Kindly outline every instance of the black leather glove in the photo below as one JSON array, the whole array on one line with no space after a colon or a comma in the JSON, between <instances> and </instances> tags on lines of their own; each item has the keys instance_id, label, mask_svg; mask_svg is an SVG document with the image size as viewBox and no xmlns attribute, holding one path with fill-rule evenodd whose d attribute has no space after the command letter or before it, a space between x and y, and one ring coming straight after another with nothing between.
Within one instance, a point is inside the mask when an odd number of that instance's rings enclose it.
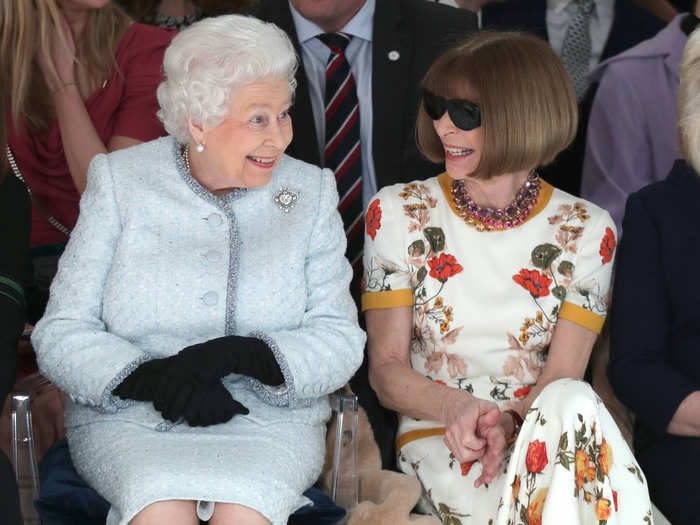
<instances>
[{"instance_id":1,"label":"black leather glove","mask_svg":"<svg viewBox=\"0 0 700 525\"><path fill-rule=\"evenodd\" d=\"M284 382L284 378L272 350L262 340L250 337L234 336L225 336L187 347L171 358L166 374L171 375L175 382L189 382L207 384L232 373L236 373L252 377L268 385L279 385Z\"/></svg>"}]
</instances>

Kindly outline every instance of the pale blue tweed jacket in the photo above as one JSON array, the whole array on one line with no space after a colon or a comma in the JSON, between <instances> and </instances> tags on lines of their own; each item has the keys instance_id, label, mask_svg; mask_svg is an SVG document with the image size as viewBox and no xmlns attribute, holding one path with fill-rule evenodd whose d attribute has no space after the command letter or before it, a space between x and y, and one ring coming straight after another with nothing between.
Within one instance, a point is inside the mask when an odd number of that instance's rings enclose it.
<instances>
[{"instance_id":1,"label":"pale blue tweed jacket","mask_svg":"<svg viewBox=\"0 0 700 525\"><path fill-rule=\"evenodd\" d=\"M348 290L352 269L344 257L345 239L341 218L336 210L338 197L332 173L286 156L280 161L267 185L215 197L199 185L184 169L175 139L168 137L95 158L90 165L87 189L80 203L80 217L59 265L46 312L32 335L41 371L71 398L66 413L66 426L75 437L89 436L89 442L112 439L113 433L132 428L146 441L163 433L179 432L201 447L201 429L166 422L150 403L123 401L109 393L131 371L144 360L175 354L187 345L228 334L257 335L271 345L286 379L283 388L269 388L247 377L232 374L223 380L234 397L250 409L250 415L237 417L204 433L233 436L250 431L246 425L257 423L256 432L265 432L266 425L282 424L293 435L297 424L321 428L331 413L326 395L343 386L361 364L365 337L357 322L357 311ZM71 450L80 472L98 486L107 461L129 461L128 446L117 453L128 457L81 458L71 442ZM110 501L120 514L114 523L125 523L146 503L137 492L132 501L117 495ZM175 478L172 490L143 487L140 492L152 491L151 501L182 496ZM286 213L274 199L285 188L299 196ZM220 492L184 494L192 499L222 501ZM275 524L289 508L260 510ZM103 494L120 494L124 487L112 487L113 479L96 488ZM97 423L116 425L104 434L83 429ZM304 447L295 435L284 436L287 446ZM196 469L196 457L188 458L185 451L182 464ZM322 456L315 451L311 474L319 469ZM241 495L222 500L240 501L258 508ZM240 467L244 469L256 468L254 459ZM294 477L295 467L282 469Z\"/></svg>"}]
</instances>

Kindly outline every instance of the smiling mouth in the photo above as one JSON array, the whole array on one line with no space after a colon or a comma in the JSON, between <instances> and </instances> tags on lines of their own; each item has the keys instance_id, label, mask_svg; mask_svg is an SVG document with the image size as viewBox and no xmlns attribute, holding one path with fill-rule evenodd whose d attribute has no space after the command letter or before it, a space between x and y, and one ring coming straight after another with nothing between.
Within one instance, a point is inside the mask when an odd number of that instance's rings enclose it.
<instances>
[{"instance_id":1,"label":"smiling mouth","mask_svg":"<svg viewBox=\"0 0 700 525\"><path fill-rule=\"evenodd\" d=\"M248 159L255 165L262 168L268 168L272 167L275 163L278 157L267 157L247 156L247 160Z\"/></svg>"},{"instance_id":2,"label":"smiling mouth","mask_svg":"<svg viewBox=\"0 0 700 525\"><path fill-rule=\"evenodd\" d=\"M446 153L451 157L464 157L474 153L474 150L469 148L459 148L445 147Z\"/></svg>"}]
</instances>

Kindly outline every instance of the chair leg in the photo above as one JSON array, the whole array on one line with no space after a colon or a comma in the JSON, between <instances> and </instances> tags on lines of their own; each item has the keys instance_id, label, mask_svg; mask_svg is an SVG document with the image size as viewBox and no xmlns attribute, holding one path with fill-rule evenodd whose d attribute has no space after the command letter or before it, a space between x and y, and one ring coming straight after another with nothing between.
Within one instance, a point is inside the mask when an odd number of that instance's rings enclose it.
<instances>
[{"instance_id":1,"label":"chair leg","mask_svg":"<svg viewBox=\"0 0 700 525\"><path fill-rule=\"evenodd\" d=\"M31 400L28 394L18 393L11 396L11 422L12 460L15 470L15 474L20 494L20 504L25 523L39 523L38 516L32 504L39 497L39 478L38 467L35 453L31 409Z\"/></svg>"},{"instance_id":2,"label":"chair leg","mask_svg":"<svg viewBox=\"0 0 700 525\"><path fill-rule=\"evenodd\" d=\"M348 510L357 505L359 496L358 453L358 441L357 437L358 425L358 399L356 395L334 394L331 398L331 405L336 415L336 432L330 492L331 499L338 505Z\"/></svg>"}]
</instances>

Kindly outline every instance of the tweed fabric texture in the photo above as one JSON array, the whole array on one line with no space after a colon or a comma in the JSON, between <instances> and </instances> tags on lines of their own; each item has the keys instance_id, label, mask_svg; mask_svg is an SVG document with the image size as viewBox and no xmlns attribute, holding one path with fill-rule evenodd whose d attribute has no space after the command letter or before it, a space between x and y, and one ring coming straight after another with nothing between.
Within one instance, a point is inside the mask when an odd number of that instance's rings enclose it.
<instances>
[{"instance_id":1,"label":"tweed fabric texture","mask_svg":"<svg viewBox=\"0 0 700 525\"><path fill-rule=\"evenodd\" d=\"M45 316L37 325L33 337L41 371L71 397L65 414L69 440L77 471L112 504L108 525L125 525L142 507L159 500L184 499L242 503L258 510L275 524L286 523L287 515L306 501L300 495L317 477L322 464L324 425L331 413L326 395L344 385L361 363L365 336L358 326L355 306L348 291L352 271L344 256L346 236L336 207L338 198L332 173L284 156L267 185L215 197L188 175L177 154L178 144L168 137L93 159L78 223L59 265ZM109 393L139 362L176 353L183 347L226 334L255 335L271 344L286 380L283 387L271 388L234 373L223 379L232 396L250 409L250 414L213 427L199 428L165 421L149 402L123 402ZM282 187L299 194L295 207L285 214L273 200Z\"/></svg>"}]
</instances>

